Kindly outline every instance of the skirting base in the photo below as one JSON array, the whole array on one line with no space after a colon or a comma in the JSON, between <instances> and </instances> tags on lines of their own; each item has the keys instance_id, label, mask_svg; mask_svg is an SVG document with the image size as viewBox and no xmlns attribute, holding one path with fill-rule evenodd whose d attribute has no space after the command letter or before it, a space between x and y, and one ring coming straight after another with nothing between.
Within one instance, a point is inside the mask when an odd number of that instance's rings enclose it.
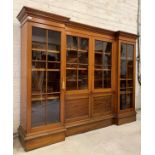
<instances>
[{"instance_id":1,"label":"skirting base","mask_svg":"<svg viewBox=\"0 0 155 155\"><path fill-rule=\"evenodd\" d=\"M44 134L39 134L35 135L27 136L24 135L21 127L19 127L19 138L25 150L25 151L29 151L40 147L55 143L62 141L66 140L65 139L65 129L59 130L55 132L47 132Z\"/></svg>"}]
</instances>

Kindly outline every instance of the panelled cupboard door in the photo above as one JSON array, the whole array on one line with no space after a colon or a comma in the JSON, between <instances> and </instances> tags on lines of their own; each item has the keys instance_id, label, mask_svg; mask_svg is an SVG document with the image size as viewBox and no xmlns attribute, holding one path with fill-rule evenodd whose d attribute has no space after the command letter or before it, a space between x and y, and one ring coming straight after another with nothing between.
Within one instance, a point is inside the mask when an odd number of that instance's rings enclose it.
<instances>
[{"instance_id":1,"label":"panelled cupboard door","mask_svg":"<svg viewBox=\"0 0 155 155\"><path fill-rule=\"evenodd\" d=\"M119 69L120 71L119 76L120 82L119 80L120 95L119 93L120 105L120 110L125 110L129 109L134 108L134 88L135 90L134 81L134 71L135 65L134 67L135 51L135 44L133 43L125 42L121 42L120 45L120 64Z\"/></svg>"},{"instance_id":2,"label":"panelled cupboard door","mask_svg":"<svg viewBox=\"0 0 155 155\"><path fill-rule=\"evenodd\" d=\"M47 126L48 125L60 124L61 120L61 81L61 45L62 47L61 40L61 31L50 28L39 24L39 26L36 24L32 24L31 27L32 32L31 35L31 49L30 53L31 57L31 93L32 91L31 98L31 128Z\"/></svg>"},{"instance_id":3,"label":"panelled cupboard door","mask_svg":"<svg viewBox=\"0 0 155 155\"><path fill-rule=\"evenodd\" d=\"M94 58L93 65L93 81L92 79L93 87L93 92L92 99L93 101L92 106L93 104L92 114L93 116L104 115L109 114L113 112L113 103L114 105L113 96L113 85L112 81L113 69L112 63L113 65L113 42L110 40L105 40L101 38L94 38L93 45L93 54ZM101 95L96 95L99 94Z\"/></svg>"}]
</instances>

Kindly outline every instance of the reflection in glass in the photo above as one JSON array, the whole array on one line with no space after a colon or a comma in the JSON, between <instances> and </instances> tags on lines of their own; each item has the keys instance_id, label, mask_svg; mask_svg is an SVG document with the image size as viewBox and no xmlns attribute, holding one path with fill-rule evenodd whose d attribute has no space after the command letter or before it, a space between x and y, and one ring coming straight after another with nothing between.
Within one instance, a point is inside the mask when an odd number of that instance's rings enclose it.
<instances>
[{"instance_id":1,"label":"reflection in glass","mask_svg":"<svg viewBox=\"0 0 155 155\"><path fill-rule=\"evenodd\" d=\"M48 61L60 61L60 54L58 53L48 53Z\"/></svg>"},{"instance_id":2,"label":"reflection in glass","mask_svg":"<svg viewBox=\"0 0 155 155\"><path fill-rule=\"evenodd\" d=\"M120 88L122 89L126 89L126 80L121 80L120 83Z\"/></svg>"},{"instance_id":3,"label":"reflection in glass","mask_svg":"<svg viewBox=\"0 0 155 155\"><path fill-rule=\"evenodd\" d=\"M121 44L121 57L126 59L126 44Z\"/></svg>"},{"instance_id":4,"label":"reflection in glass","mask_svg":"<svg viewBox=\"0 0 155 155\"><path fill-rule=\"evenodd\" d=\"M73 36L67 36L67 48L72 49L77 49L78 47L78 38Z\"/></svg>"},{"instance_id":5,"label":"reflection in glass","mask_svg":"<svg viewBox=\"0 0 155 155\"><path fill-rule=\"evenodd\" d=\"M45 49L46 47L46 30L41 28L33 27L32 30L32 48L41 49Z\"/></svg>"},{"instance_id":6,"label":"reflection in glass","mask_svg":"<svg viewBox=\"0 0 155 155\"><path fill-rule=\"evenodd\" d=\"M39 94L43 92L46 92L46 76L45 71L32 71L32 93L39 93Z\"/></svg>"},{"instance_id":7,"label":"reflection in glass","mask_svg":"<svg viewBox=\"0 0 155 155\"><path fill-rule=\"evenodd\" d=\"M125 78L127 74L127 70L125 69L127 69L126 67L127 63L126 60L121 60L121 78Z\"/></svg>"},{"instance_id":8,"label":"reflection in glass","mask_svg":"<svg viewBox=\"0 0 155 155\"><path fill-rule=\"evenodd\" d=\"M45 124L45 101L39 100L41 101L32 101L32 112L31 117L32 123L32 127L35 127L36 126Z\"/></svg>"},{"instance_id":9,"label":"reflection in glass","mask_svg":"<svg viewBox=\"0 0 155 155\"><path fill-rule=\"evenodd\" d=\"M60 121L60 99L58 98L59 99L54 99L50 100L50 98L47 102L47 123L55 123Z\"/></svg>"},{"instance_id":10,"label":"reflection in glass","mask_svg":"<svg viewBox=\"0 0 155 155\"><path fill-rule=\"evenodd\" d=\"M48 88L46 89L48 89L48 93L56 92L60 92L60 72L56 71L49 71L48 74L48 79L47 84Z\"/></svg>"},{"instance_id":11,"label":"reflection in glass","mask_svg":"<svg viewBox=\"0 0 155 155\"><path fill-rule=\"evenodd\" d=\"M79 52L79 63L81 63L88 64L88 52Z\"/></svg>"},{"instance_id":12,"label":"reflection in glass","mask_svg":"<svg viewBox=\"0 0 155 155\"><path fill-rule=\"evenodd\" d=\"M88 39L84 38L80 38L79 37L80 45L79 49L84 50L88 50Z\"/></svg>"},{"instance_id":13,"label":"reflection in glass","mask_svg":"<svg viewBox=\"0 0 155 155\"><path fill-rule=\"evenodd\" d=\"M102 54L103 50L103 42L102 41L96 40L95 43L95 51L97 52L101 52Z\"/></svg>"},{"instance_id":14,"label":"reflection in glass","mask_svg":"<svg viewBox=\"0 0 155 155\"><path fill-rule=\"evenodd\" d=\"M110 66L111 64L111 55L104 55L103 60L103 62L104 66Z\"/></svg>"},{"instance_id":15,"label":"reflection in glass","mask_svg":"<svg viewBox=\"0 0 155 155\"><path fill-rule=\"evenodd\" d=\"M131 94L127 94L126 97L126 108L130 108L132 104L132 94L130 93Z\"/></svg>"},{"instance_id":16,"label":"reflection in glass","mask_svg":"<svg viewBox=\"0 0 155 155\"><path fill-rule=\"evenodd\" d=\"M79 81L78 85L78 88L81 89L86 89L88 86L88 70L87 69L85 70L79 70L78 72L79 78L78 83Z\"/></svg>"},{"instance_id":17,"label":"reflection in glass","mask_svg":"<svg viewBox=\"0 0 155 155\"><path fill-rule=\"evenodd\" d=\"M67 69L66 74L66 89L68 90L72 90L77 89L77 70L71 70Z\"/></svg>"},{"instance_id":18,"label":"reflection in glass","mask_svg":"<svg viewBox=\"0 0 155 155\"><path fill-rule=\"evenodd\" d=\"M120 94L120 108L121 110L126 109L126 94L122 94L121 96Z\"/></svg>"},{"instance_id":19,"label":"reflection in glass","mask_svg":"<svg viewBox=\"0 0 155 155\"><path fill-rule=\"evenodd\" d=\"M129 44L127 46L127 53L128 59L133 60L133 56L134 46Z\"/></svg>"},{"instance_id":20,"label":"reflection in glass","mask_svg":"<svg viewBox=\"0 0 155 155\"><path fill-rule=\"evenodd\" d=\"M53 30L48 30L48 49L54 51L58 51L59 53L60 49L60 41L61 43L60 36L60 32L52 31Z\"/></svg>"},{"instance_id":21,"label":"reflection in glass","mask_svg":"<svg viewBox=\"0 0 155 155\"><path fill-rule=\"evenodd\" d=\"M103 80L104 83L103 88L110 88L111 86L111 71L104 71L103 74L104 72L103 76L104 82Z\"/></svg>"},{"instance_id":22,"label":"reflection in glass","mask_svg":"<svg viewBox=\"0 0 155 155\"><path fill-rule=\"evenodd\" d=\"M67 56L66 54L67 62L68 63L77 63L78 62L77 51L67 51Z\"/></svg>"}]
</instances>

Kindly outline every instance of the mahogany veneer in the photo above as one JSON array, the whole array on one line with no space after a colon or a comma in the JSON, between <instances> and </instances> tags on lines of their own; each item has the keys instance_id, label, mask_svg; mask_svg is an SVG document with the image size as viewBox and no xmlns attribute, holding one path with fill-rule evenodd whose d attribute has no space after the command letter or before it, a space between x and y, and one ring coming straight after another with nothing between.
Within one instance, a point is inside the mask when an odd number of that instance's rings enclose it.
<instances>
[{"instance_id":1,"label":"mahogany veneer","mask_svg":"<svg viewBox=\"0 0 155 155\"><path fill-rule=\"evenodd\" d=\"M120 31L115 32L71 21L69 18L26 7L24 6L17 17L21 24L21 118L19 132L19 136L22 144L26 151L61 141L65 140L65 137L114 124L118 125L131 122L136 120L135 103L135 73L136 53L135 48L137 35Z\"/></svg>"}]
</instances>

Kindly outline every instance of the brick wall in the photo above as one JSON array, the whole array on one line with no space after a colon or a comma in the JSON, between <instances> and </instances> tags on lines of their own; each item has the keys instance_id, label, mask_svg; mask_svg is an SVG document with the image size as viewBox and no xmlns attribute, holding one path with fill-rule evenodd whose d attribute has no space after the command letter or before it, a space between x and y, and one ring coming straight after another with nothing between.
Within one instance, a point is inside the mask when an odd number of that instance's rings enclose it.
<instances>
[{"instance_id":1,"label":"brick wall","mask_svg":"<svg viewBox=\"0 0 155 155\"><path fill-rule=\"evenodd\" d=\"M20 117L20 24L16 17L19 12L22 8L24 6L26 6L57 14L65 16L70 17L72 21L74 21L107 29L114 30L120 30L129 32L133 33L137 33L137 16L138 0L14 0L14 5L13 12L14 10L13 19L13 29L14 35L13 39L14 43L13 42L14 54L14 65L13 63L14 74L13 78L14 82L14 114L13 112L14 120L13 119L14 127L13 131L16 132L19 125ZM140 108L140 88L137 82L136 97L136 108Z\"/></svg>"}]
</instances>

